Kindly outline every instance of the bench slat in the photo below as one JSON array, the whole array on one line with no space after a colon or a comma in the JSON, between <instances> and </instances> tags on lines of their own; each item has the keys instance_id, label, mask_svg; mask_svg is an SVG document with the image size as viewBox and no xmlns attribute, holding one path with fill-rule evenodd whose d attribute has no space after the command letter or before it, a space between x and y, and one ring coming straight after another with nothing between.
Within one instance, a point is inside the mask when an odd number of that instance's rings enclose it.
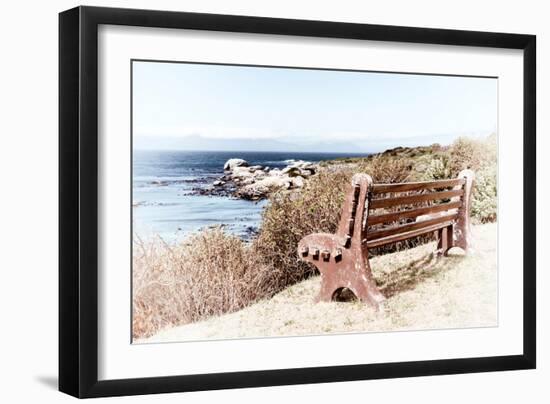
<instances>
[{"instance_id":1,"label":"bench slat","mask_svg":"<svg viewBox=\"0 0 550 404\"><path fill-rule=\"evenodd\" d=\"M382 223L388 223L396 221L402 219L411 218L415 218L421 215L434 213L441 212L453 209L457 209L462 206L462 202L460 200L455 202L448 202L431 206L412 209L402 211L383 214L376 215L372 215L368 216L368 224L369 226Z\"/></svg>"},{"instance_id":2,"label":"bench slat","mask_svg":"<svg viewBox=\"0 0 550 404\"><path fill-rule=\"evenodd\" d=\"M394 235L373 240L366 240L367 248L372 248L382 246L384 245L401 241L425 234L430 233L435 231L452 225L453 223L452 221L448 221L442 223L407 232Z\"/></svg>"},{"instance_id":3,"label":"bench slat","mask_svg":"<svg viewBox=\"0 0 550 404\"><path fill-rule=\"evenodd\" d=\"M431 181L415 182L391 184L374 184L372 190L373 194L377 194L395 192L415 191L420 190L438 188L445 188L450 187L461 186L465 183L465 179L459 178L460 179L441 180Z\"/></svg>"},{"instance_id":4,"label":"bench slat","mask_svg":"<svg viewBox=\"0 0 550 404\"><path fill-rule=\"evenodd\" d=\"M425 201L429 201L441 199L445 199L459 196L463 196L464 190L460 189L456 190L438 192L434 192L423 194L411 195L407 196L377 199L370 201L369 206L370 209L382 208L416 203Z\"/></svg>"},{"instance_id":5,"label":"bench slat","mask_svg":"<svg viewBox=\"0 0 550 404\"><path fill-rule=\"evenodd\" d=\"M447 222L452 221L456 219L458 215L457 213L451 213L437 217L416 222L409 223L378 230L375 230L367 233L367 239L368 241L390 236L395 234L399 234L433 225Z\"/></svg>"}]
</instances>

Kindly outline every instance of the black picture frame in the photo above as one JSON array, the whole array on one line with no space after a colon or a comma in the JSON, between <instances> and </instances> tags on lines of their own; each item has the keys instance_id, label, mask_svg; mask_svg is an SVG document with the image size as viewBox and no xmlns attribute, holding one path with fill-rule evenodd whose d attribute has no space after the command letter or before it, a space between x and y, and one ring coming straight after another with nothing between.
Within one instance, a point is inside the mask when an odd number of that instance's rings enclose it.
<instances>
[{"instance_id":1,"label":"black picture frame","mask_svg":"<svg viewBox=\"0 0 550 404\"><path fill-rule=\"evenodd\" d=\"M390 26L319 21L176 12L89 7L78 7L60 13L59 18L59 307L59 390L77 397L96 397L314 383L525 369L533 369L536 365L536 61L536 36L528 35ZM506 356L288 369L98 381L98 196L98 28L99 24L169 28L383 41L518 49L523 50L524 69L523 110L523 221L523 249L523 354Z\"/></svg>"}]
</instances>

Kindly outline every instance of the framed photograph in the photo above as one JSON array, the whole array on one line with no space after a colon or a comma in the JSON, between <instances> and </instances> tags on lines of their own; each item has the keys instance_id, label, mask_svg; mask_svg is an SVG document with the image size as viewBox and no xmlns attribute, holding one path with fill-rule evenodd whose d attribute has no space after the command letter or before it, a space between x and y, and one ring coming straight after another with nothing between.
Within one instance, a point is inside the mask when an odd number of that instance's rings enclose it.
<instances>
[{"instance_id":1,"label":"framed photograph","mask_svg":"<svg viewBox=\"0 0 550 404\"><path fill-rule=\"evenodd\" d=\"M79 398L463 373L535 368L536 251L535 110L535 36L527 35L159 11L79 7L59 14L60 249L59 286L59 390Z\"/></svg>"}]
</instances>

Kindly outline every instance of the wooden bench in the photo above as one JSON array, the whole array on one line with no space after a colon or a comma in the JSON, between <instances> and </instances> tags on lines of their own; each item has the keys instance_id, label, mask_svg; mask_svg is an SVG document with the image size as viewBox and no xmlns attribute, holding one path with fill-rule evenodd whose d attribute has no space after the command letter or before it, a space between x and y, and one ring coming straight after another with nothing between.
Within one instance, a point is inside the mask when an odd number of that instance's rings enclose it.
<instances>
[{"instance_id":1,"label":"wooden bench","mask_svg":"<svg viewBox=\"0 0 550 404\"><path fill-rule=\"evenodd\" d=\"M470 170L463 170L456 179L434 181L387 184L373 184L372 178L366 174L355 174L345 196L338 228L335 234L323 233L310 234L299 241L298 252L300 258L315 265L321 274L321 289L316 301L330 301L344 288L351 290L358 299L378 308L384 297L375 284L369 262L369 249L407 240L419 236L435 233L438 240L437 253L445 256L451 247L460 247L467 252L471 244L469 211L474 178L474 173Z\"/></svg>"}]
</instances>

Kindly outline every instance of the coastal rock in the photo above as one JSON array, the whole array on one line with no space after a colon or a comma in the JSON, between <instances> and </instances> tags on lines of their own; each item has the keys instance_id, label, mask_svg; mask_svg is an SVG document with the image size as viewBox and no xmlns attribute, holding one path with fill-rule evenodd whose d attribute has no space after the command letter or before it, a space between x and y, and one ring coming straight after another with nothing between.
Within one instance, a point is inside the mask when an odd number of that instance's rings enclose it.
<instances>
[{"instance_id":1,"label":"coastal rock","mask_svg":"<svg viewBox=\"0 0 550 404\"><path fill-rule=\"evenodd\" d=\"M299 190L304 186L306 179L315 174L317 170L318 166L310 162L299 160L289 160L287 166L282 169L278 168L271 169L260 165L256 165L250 166L248 162L242 159L233 158L228 160L224 165L224 175L215 180L211 186L193 189L197 193L203 195L228 196L252 200L257 200L267 198L272 192Z\"/></svg>"},{"instance_id":2,"label":"coastal rock","mask_svg":"<svg viewBox=\"0 0 550 404\"><path fill-rule=\"evenodd\" d=\"M287 167L281 171L281 174L286 175L290 177L300 176L302 173L300 168L298 167L288 166L290 167Z\"/></svg>"},{"instance_id":3,"label":"coastal rock","mask_svg":"<svg viewBox=\"0 0 550 404\"><path fill-rule=\"evenodd\" d=\"M160 186L164 186L168 185L168 181L160 180L154 180L150 182L151 185Z\"/></svg>"},{"instance_id":4,"label":"coastal rock","mask_svg":"<svg viewBox=\"0 0 550 404\"><path fill-rule=\"evenodd\" d=\"M231 175L233 178L245 178L252 177L253 173L247 168L249 167L243 167L239 166L234 168L231 171Z\"/></svg>"},{"instance_id":5,"label":"coastal rock","mask_svg":"<svg viewBox=\"0 0 550 404\"><path fill-rule=\"evenodd\" d=\"M248 177L241 180L240 185L250 185L255 183L256 181L253 176L249 177Z\"/></svg>"},{"instance_id":6,"label":"coastal rock","mask_svg":"<svg viewBox=\"0 0 550 404\"><path fill-rule=\"evenodd\" d=\"M272 192L277 191L283 189L290 189L292 185L291 181L287 178L281 177L268 177L242 187L237 190L235 196L245 199L249 199L254 200L261 199L266 197Z\"/></svg>"},{"instance_id":7,"label":"coastal rock","mask_svg":"<svg viewBox=\"0 0 550 404\"><path fill-rule=\"evenodd\" d=\"M300 176L297 176L293 178L292 177L292 181L293 187L299 188L303 187L304 183L304 178Z\"/></svg>"},{"instance_id":8,"label":"coastal rock","mask_svg":"<svg viewBox=\"0 0 550 404\"><path fill-rule=\"evenodd\" d=\"M300 160L292 163L282 170L281 173L290 177L294 177L299 176L304 177L308 177L315 174L316 170L316 166L310 162Z\"/></svg>"},{"instance_id":9,"label":"coastal rock","mask_svg":"<svg viewBox=\"0 0 550 404\"><path fill-rule=\"evenodd\" d=\"M315 174L316 170L316 166L313 163L305 161L300 160L291 165L290 167L294 167L299 169L303 176L304 175L311 175Z\"/></svg>"},{"instance_id":10,"label":"coastal rock","mask_svg":"<svg viewBox=\"0 0 550 404\"><path fill-rule=\"evenodd\" d=\"M233 158L228 160L227 160L225 164L224 165L224 170L228 171L232 171L235 167L247 167L250 165L249 164L246 160L237 158Z\"/></svg>"}]
</instances>

